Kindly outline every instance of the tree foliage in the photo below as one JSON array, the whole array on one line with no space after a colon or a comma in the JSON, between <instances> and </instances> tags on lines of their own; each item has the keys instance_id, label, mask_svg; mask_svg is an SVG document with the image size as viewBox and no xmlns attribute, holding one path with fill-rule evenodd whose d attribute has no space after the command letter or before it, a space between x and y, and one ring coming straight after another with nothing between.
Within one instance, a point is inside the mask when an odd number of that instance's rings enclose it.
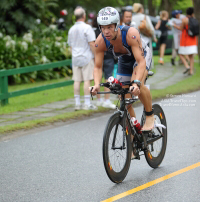
<instances>
[{"instance_id":1,"label":"tree foliage","mask_svg":"<svg viewBox=\"0 0 200 202\"><path fill-rule=\"evenodd\" d=\"M37 27L36 20L38 18L44 21L51 15L54 15L50 12L49 8L52 7L57 7L58 5L58 0L1 0L0 3L0 10L1 14L0 19L0 28L6 29L5 30L7 34L21 34L27 31L28 30L33 30Z\"/></svg>"}]
</instances>

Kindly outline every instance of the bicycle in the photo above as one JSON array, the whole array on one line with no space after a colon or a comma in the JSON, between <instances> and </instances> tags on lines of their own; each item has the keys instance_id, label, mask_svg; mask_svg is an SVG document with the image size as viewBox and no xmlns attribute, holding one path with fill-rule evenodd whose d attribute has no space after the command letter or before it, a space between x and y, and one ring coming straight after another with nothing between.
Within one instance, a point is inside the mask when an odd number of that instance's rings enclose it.
<instances>
[{"instance_id":1,"label":"bicycle","mask_svg":"<svg viewBox=\"0 0 200 202\"><path fill-rule=\"evenodd\" d=\"M132 104L138 100L138 97L133 97L128 99L124 96L129 93L129 88L123 88L118 84L105 83L101 83L100 86L106 87L110 89L110 92L97 92L100 94L111 93L116 94L121 96L120 106L114 114L110 118L107 123L104 133L103 144L103 156L104 166L107 174L110 180L115 183L121 183L125 178L128 172L130 165L132 152L135 158L139 160L141 155L145 155L146 160L150 167L157 168L161 163L164 157L166 149L167 141L167 125L165 115L160 105L156 104L153 105L155 122L157 125L152 132L144 132L140 133L136 131L136 129L130 119L131 119L130 115L127 108L128 105ZM143 126L146 117L143 110L141 121L141 126ZM131 86L131 82L124 82L124 86L125 85ZM147 80L148 76L152 76L154 72L149 72L149 73L145 81ZM144 154L140 154L140 152L144 152ZM161 143L159 147L159 142ZM162 127L165 126L166 128Z\"/></svg>"}]
</instances>

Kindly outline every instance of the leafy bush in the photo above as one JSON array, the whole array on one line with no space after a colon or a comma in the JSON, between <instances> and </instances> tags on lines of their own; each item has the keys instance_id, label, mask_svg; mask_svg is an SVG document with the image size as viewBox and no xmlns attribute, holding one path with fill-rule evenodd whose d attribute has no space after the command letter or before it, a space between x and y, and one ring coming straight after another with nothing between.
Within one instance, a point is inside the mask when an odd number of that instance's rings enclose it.
<instances>
[{"instance_id":1,"label":"leafy bush","mask_svg":"<svg viewBox=\"0 0 200 202\"><path fill-rule=\"evenodd\" d=\"M67 36L65 31L60 31L56 29L55 25L50 25L50 27L42 29L38 32L31 31L25 34L21 37L5 35L5 33L0 33L0 69L9 69L20 68L28 66L36 65L58 61L72 58L69 49L66 44ZM67 66L48 70L16 75L9 77L9 83L33 82L38 79L48 80L50 79L64 77L71 74L71 69Z\"/></svg>"},{"instance_id":2,"label":"leafy bush","mask_svg":"<svg viewBox=\"0 0 200 202\"><path fill-rule=\"evenodd\" d=\"M50 8L57 8L58 6L58 0L0 0L0 14L1 12L0 21L0 28L5 29L7 35L8 34L16 34L21 35L31 29L32 30L37 30L37 26L36 19L40 19L43 23L47 24L49 18L55 15L50 11Z\"/></svg>"}]
</instances>

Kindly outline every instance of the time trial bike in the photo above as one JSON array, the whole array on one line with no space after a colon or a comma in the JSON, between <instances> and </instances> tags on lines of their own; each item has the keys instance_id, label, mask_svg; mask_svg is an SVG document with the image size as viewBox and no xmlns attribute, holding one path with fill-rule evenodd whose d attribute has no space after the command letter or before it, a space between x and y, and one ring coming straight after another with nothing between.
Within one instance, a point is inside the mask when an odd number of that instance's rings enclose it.
<instances>
[{"instance_id":1,"label":"time trial bike","mask_svg":"<svg viewBox=\"0 0 200 202\"><path fill-rule=\"evenodd\" d=\"M129 86L131 86L131 82L124 82L124 86L128 86L127 88L115 83L114 84L107 82L109 83L101 83L100 86L106 87L110 89L110 92L97 92L100 94L110 93L114 94L119 95L120 99L120 105L114 113L109 119L106 126L104 133L103 142L103 156L104 166L107 174L111 181L115 183L119 183L124 180L128 172L130 165L132 159L136 159L140 160L141 155L145 155L146 160L149 165L153 168L157 168L161 163L164 157L166 149L167 141L167 125L165 115L163 110L160 105L156 104L155 103L152 107L154 111L155 127L151 131L145 132L138 132L135 127L131 120L130 115L128 111L128 106L138 100L138 97L126 98L125 99L125 95L131 93L129 90ZM140 123L142 127L146 118L144 111L143 112ZM153 75L153 72L149 72L148 76Z\"/></svg>"}]
</instances>

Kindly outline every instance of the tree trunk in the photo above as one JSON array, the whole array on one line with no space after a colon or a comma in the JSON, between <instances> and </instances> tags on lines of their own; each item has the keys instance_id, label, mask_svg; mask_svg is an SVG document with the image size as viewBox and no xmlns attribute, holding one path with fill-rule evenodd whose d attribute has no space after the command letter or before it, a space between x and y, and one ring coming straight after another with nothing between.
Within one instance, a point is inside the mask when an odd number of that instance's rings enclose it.
<instances>
[{"instance_id":1,"label":"tree trunk","mask_svg":"<svg viewBox=\"0 0 200 202\"><path fill-rule=\"evenodd\" d=\"M152 0L148 0L148 4L149 14L151 16L155 16L155 6L154 8Z\"/></svg>"},{"instance_id":2,"label":"tree trunk","mask_svg":"<svg viewBox=\"0 0 200 202\"><path fill-rule=\"evenodd\" d=\"M159 11L164 10L165 0L161 0L160 7L159 6Z\"/></svg>"},{"instance_id":3,"label":"tree trunk","mask_svg":"<svg viewBox=\"0 0 200 202\"><path fill-rule=\"evenodd\" d=\"M168 11L170 17L171 11L172 11L174 6L178 0L162 0L160 4L159 12L160 11L164 10Z\"/></svg>"},{"instance_id":4,"label":"tree trunk","mask_svg":"<svg viewBox=\"0 0 200 202\"><path fill-rule=\"evenodd\" d=\"M145 3L144 0L140 0L140 3L144 6L145 6L144 3Z\"/></svg>"},{"instance_id":5,"label":"tree trunk","mask_svg":"<svg viewBox=\"0 0 200 202\"><path fill-rule=\"evenodd\" d=\"M195 16L196 18L199 22L200 24L200 14L199 10L200 0L193 0L194 10ZM200 34L198 37L198 50L199 62L200 64Z\"/></svg>"}]
</instances>

